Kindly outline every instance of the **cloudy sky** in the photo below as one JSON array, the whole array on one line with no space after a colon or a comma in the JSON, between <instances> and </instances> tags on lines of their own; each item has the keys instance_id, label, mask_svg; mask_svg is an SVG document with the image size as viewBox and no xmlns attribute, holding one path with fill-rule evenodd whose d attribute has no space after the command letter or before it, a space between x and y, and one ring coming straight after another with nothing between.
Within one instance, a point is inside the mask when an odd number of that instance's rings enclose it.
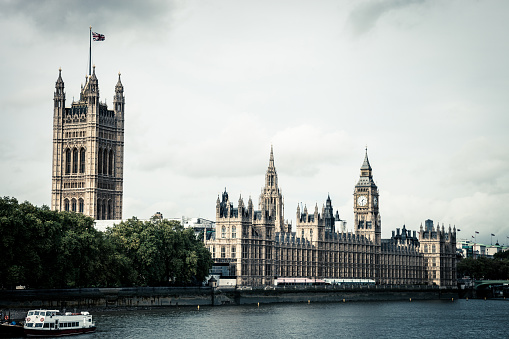
<instances>
[{"instance_id":1,"label":"cloudy sky","mask_svg":"<svg viewBox=\"0 0 509 339\"><path fill-rule=\"evenodd\" d=\"M124 217L148 218L158 210L166 217L203 217L214 221L216 196L226 187L232 199L251 196L257 205L272 144L281 188L285 199L285 217L294 222L297 204L322 206L328 194L351 230L353 226L353 193L366 147L380 193L383 238L404 224L415 231L427 218L462 229L458 237L470 239L479 230L478 240L489 244L491 232L502 243L509 244L509 92L509 19L509 1L456 1L240 1L236 0L194 1L18 1L0 0L0 75L0 194L42 205L51 203L52 99L59 66L65 85L68 106L78 95L88 69L89 26L106 37L106 41L93 43L92 62L96 67L102 99L111 104L119 70L122 74L126 100L124 184Z\"/></svg>"}]
</instances>

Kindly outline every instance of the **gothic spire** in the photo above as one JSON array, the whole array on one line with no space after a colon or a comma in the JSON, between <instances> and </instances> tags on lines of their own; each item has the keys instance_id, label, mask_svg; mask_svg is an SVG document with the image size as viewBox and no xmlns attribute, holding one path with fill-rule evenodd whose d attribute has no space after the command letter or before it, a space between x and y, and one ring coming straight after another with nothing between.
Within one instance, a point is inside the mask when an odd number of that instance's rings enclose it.
<instances>
[{"instance_id":1,"label":"gothic spire","mask_svg":"<svg viewBox=\"0 0 509 339\"><path fill-rule=\"evenodd\" d=\"M92 79L90 80L97 80L97 78L95 72L95 65L93 65L93 70L92 74L90 78Z\"/></svg>"},{"instance_id":2,"label":"gothic spire","mask_svg":"<svg viewBox=\"0 0 509 339\"><path fill-rule=\"evenodd\" d=\"M372 169L369 162L368 157L367 151L367 147L366 146L365 158L363 163L361 167L361 170L372 170Z\"/></svg>"},{"instance_id":3,"label":"gothic spire","mask_svg":"<svg viewBox=\"0 0 509 339\"><path fill-rule=\"evenodd\" d=\"M59 75L57 79L57 82L55 83L59 84L63 84L63 80L61 76L61 70L63 69L59 68Z\"/></svg>"},{"instance_id":4,"label":"gothic spire","mask_svg":"<svg viewBox=\"0 0 509 339\"><path fill-rule=\"evenodd\" d=\"M61 68L59 68L59 75L55 84L55 91L54 95L55 105L56 108L61 108L65 107L65 101L64 84L63 80L61 76Z\"/></svg>"},{"instance_id":5,"label":"gothic spire","mask_svg":"<svg viewBox=\"0 0 509 339\"><path fill-rule=\"evenodd\" d=\"M120 75L121 77L121 73L119 71L118 75L118 79L117 83L115 87L115 91L118 92L124 91L123 90L123 84L122 86Z\"/></svg>"},{"instance_id":6,"label":"gothic spire","mask_svg":"<svg viewBox=\"0 0 509 339\"><path fill-rule=\"evenodd\" d=\"M274 162L273 149L273 145L271 145L271 149L269 163L269 167L272 168L274 167Z\"/></svg>"}]
</instances>

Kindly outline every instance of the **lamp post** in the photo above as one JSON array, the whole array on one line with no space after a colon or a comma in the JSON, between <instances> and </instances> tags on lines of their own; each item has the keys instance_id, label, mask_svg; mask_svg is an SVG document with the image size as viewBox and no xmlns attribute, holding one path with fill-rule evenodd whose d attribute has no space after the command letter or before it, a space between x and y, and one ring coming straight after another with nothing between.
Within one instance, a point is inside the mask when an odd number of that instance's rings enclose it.
<instances>
[{"instance_id":1,"label":"lamp post","mask_svg":"<svg viewBox=\"0 0 509 339\"><path fill-rule=\"evenodd\" d=\"M474 244L473 255L475 260L475 254L474 250L475 252L476 242L476 237L478 233L479 235L479 232L477 231L475 231L475 237Z\"/></svg>"}]
</instances>

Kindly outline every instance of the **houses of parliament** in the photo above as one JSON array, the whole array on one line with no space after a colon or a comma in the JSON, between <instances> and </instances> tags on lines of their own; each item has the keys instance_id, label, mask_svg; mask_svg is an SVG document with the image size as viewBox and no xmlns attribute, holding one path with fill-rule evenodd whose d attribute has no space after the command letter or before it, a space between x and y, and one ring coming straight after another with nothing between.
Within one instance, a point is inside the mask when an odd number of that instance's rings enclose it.
<instances>
[{"instance_id":1,"label":"houses of parliament","mask_svg":"<svg viewBox=\"0 0 509 339\"><path fill-rule=\"evenodd\" d=\"M52 190L51 209L61 211L71 211L85 214L97 220L117 220L122 219L124 139L124 90L119 73L113 100L113 110L108 109L107 105L100 101L98 80L93 66L93 72L86 79L85 86L82 85L79 100L73 101L70 107L66 107L66 99L61 69L55 85L54 100L53 130Z\"/></svg>"},{"instance_id":2,"label":"houses of parliament","mask_svg":"<svg viewBox=\"0 0 509 339\"><path fill-rule=\"evenodd\" d=\"M265 177L265 184L260 195L258 209L254 208L252 198L245 204L243 198L239 198L236 207L226 191L216 200L216 230L214 238L204 240L212 255L215 265L227 265L228 275L234 278L236 286L243 285L256 286L273 285L277 278L343 279L361 279L374 281L378 284L422 284L448 286L456 286L456 230L433 225L433 221L427 220L418 232L407 230L405 226L392 232L391 239L381 239L381 218L379 210L380 201L378 188L374 181L367 153L361 166L359 179L354 188L354 231L336 230L335 225L339 218L338 212L334 215L330 195L320 211L316 204L313 211L296 206L296 231L292 233L292 226L284 218L283 198L279 188L272 147Z\"/></svg>"},{"instance_id":3,"label":"houses of parliament","mask_svg":"<svg viewBox=\"0 0 509 339\"><path fill-rule=\"evenodd\" d=\"M216 265L226 265L229 276L234 278L236 285L262 286L273 285L277 278L373 279L377 284L429 284L453 287L456 283L456 229L440 227L428 219L418 232L407 230L405 226L392 232L391 239L381 239L380 194L374 180L367 153L361 166L359 179L354 188L354 231L346 231L344 227L335 228L340 221L338 212L333 213L332 201L329 195L320 211L317 205L311 210L297 206L295 232L285 219L283 197L279 187L272 147L269 162L257 210L250 197L246 205L241 197L235 207L226 190L216 201L216 218L215 235L204 239L205 245L210 251ZM124 90L119 73L111 110L100 100L98 79L94 67L81 88L79 99L67 107L62 74L60 69L54 91L52 183L51 209L81 213L98 220L122 220L124 143Z\"/></svg>"}]
</instances>

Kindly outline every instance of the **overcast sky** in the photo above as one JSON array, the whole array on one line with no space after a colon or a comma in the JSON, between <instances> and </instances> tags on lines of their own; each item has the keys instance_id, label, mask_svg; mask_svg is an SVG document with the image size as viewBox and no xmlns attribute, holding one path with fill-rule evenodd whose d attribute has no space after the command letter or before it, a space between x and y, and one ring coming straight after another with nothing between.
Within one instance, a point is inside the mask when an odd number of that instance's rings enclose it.
<instances>
[{"instance_id":1,"label":"overcast sky","mask_svg":"<svg viewBox=\"0 0 509 339\"><path fill-rule=\"evenodd\" d=\"M159 210L166 217L200 217L215 220L215 198L226 188L236 205L239 196L251 197L257 207L272 144L280 185L285 201L285 218L295 222L297 204L321 207L328 195L349 229L353 229L353 190L358 179L366 145L375 180L379 188L383 238L389 237L393 229L404 226L415 231L427 218L462 229L458 237L470 239L478 231L477 240L489 244L494 233L493 242L509 243L509 39L509 1L411 1L399 0L377 1L134 1L16 1L0 0L0 87L0 194L42 205L51 203L53 91L61 66L68 107L78 96L88 70L89 28L106 36L105 42L93 42L92 59L99 82L101 100L111 104L119 70L125 90L124 218L135 216L144 220Z\"/></svg>"}]
</instances>

